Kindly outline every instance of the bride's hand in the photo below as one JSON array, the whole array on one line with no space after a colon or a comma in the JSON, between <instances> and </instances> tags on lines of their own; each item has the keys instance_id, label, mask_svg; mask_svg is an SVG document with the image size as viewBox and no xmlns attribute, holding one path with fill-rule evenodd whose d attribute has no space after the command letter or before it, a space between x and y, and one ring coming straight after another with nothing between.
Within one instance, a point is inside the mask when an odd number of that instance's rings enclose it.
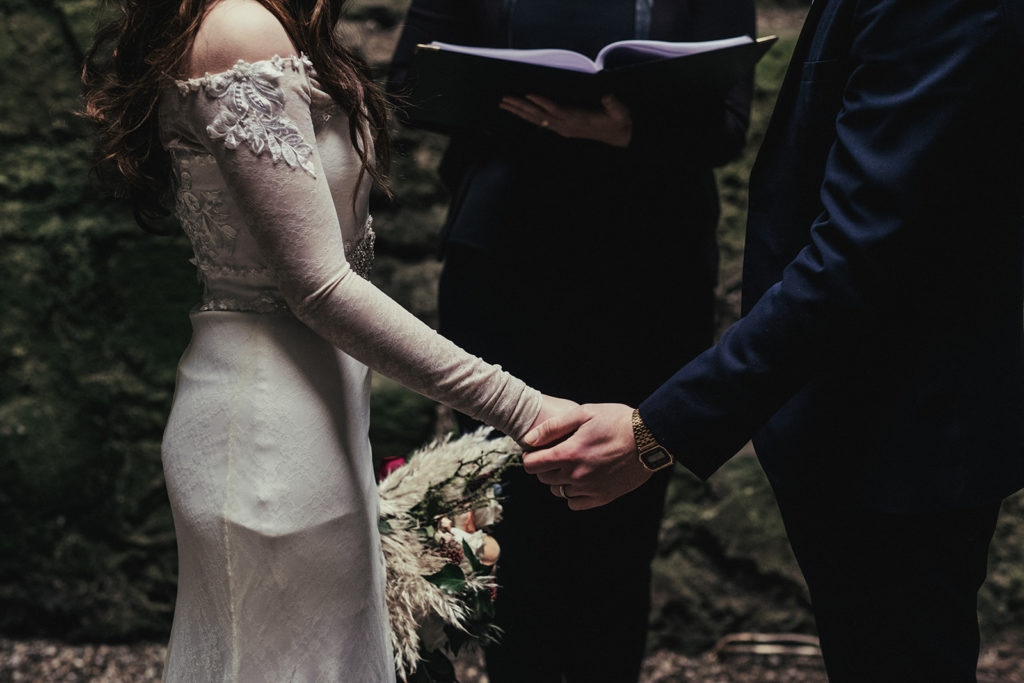
<instances>
[{"instance_id":1,"label":"bride's hand","mask_svg":"<svg viewBox=\"0 0 1024 683\"><path fill-rule=\"evenodd\" d=\"M606 95L601 102L602 108L598 110L585 109L559 104L546 98L530 94L523 98L507 96L501 100L500 108L538 126L552 131L564 137L595 140L615 147L626 148L630 143L632 131L632 120L630 110L619 100L612 95Z\"/></svg>"},{"instance_id":2,"label":"bride's hand","mask_svg":"<svg viewBox=\"0 0 1024 683\"><path fill-rule=\"evenodd\" d=\"M537 427L551 418L563 415L566 413L579 407L579 403L566 399L558 398L546 395L542 395L542 400L541 409L534 421L532 423L527 433L534 431ZM545 444L537 444L533 447L536 447Z\"/></svg>"}]
</instances>

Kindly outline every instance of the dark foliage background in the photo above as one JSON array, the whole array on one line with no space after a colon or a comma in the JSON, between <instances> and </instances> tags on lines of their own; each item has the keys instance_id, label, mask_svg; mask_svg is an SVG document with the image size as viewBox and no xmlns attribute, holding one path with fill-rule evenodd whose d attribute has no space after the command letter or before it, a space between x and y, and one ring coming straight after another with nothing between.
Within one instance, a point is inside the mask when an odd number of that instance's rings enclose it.
<instances>
[{"instance_id":1,"label":"dark foliage background","mask_svg":"<svg viewBox=\"0 0 1024 683\"><path fill-rule=\"evenodd\" d=\"M0 633L14 637L43 636L96 641L162 640L167 636L175 589L175 542L160 470L159 443L173 388L175 365L189 337L187 313L199 294L184 237L153 237L136 228L127 208L109 199L88 180L88 125L74 114L79 105L78 62L95 26L98 0L0 0L0 445ZM708 648L725 633L750 630L811 632L812 626L803 589L768 488L750 452L743 453L705 485L676 472L655 570L652 646L692 653ZM375 196L379 252L374 281L427 321L434 322L438 264L433 254L446 199L435 173L444 137L400 129L394 177L397 200L389 203ZM806 2L763 3L763 18L784 38L760 66L751 142L743 159L720 170L723 199L721 325L736 318L747 176ZM993 550L992 572L982 597L983 625L990 632L1024 624L1024 497L1007 503ZM372 435L377 455L402 454L423 443L447 423L431 403L380 378L375 382ZM353 5L347 27L370 61L383 69L408 0L361 0Z\"/></svg>"}]
</instances>

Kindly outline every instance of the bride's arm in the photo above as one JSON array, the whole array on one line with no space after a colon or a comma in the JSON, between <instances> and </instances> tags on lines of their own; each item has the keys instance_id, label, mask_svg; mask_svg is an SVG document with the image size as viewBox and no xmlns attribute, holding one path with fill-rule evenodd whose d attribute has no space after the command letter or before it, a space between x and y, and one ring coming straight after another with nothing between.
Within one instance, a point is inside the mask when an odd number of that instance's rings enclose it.
<instances>
[{"instance_id":1,"label":"bride's arm","mask_svg":"<svg viewBox=\"0 0 1024 683\"><path fill-rule=\"evenodd\" d=\"M233 52L249 64L247 68L236 67L201 80L186 96L194 133L215 156L233 199L242 210L262 253L276 274L277 283L292 312L321 336L382 374L520 439L541 413L542 395L510 374L471 355L436 333L351 269L344 255L341 221L355 221L355 215L344 206L338 216L316 146L310 109L311 85L305 68L280 25L266 12L259 42L248 41L228 24L205 42L198 42L193 58L193 71L207 72L202 45L217 46L208 62L223 69L224 55ZM292 58L269 61L274 54ZM207 22L223 19L213 12ZM266 38L276 25L275 39Z\"/></svg>"}]
</instances>

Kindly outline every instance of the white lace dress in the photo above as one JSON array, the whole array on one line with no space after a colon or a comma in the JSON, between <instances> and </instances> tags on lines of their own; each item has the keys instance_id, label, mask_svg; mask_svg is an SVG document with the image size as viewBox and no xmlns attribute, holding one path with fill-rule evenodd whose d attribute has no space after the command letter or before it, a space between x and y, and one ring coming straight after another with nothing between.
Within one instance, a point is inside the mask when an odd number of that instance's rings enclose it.
<instances>
[{"instance_id":1,"label":"white lace dress","mask_svg":"<svg viewBox=\"0 0 1024 683\"><path fill-rule=\"evenodd\" d=\"M194 247L196 266L206 292L192 316L193 337L180 362L174 402L162 448L179 549L178 595L165 673L167 681L347 681L369 683L395 679L383 594L384 573L377 530L377 505L368 434L369 367L518 437L539 412L539 394L501 370L461 351L402 309L364 279L372 258L373 236L367 214L368 178L357 184L359 160L349 140L348 119L319 88L307 59L277 57L171 86L161 94L160 135L173 160L178 215Z\"/></svg>"}]
</instances>

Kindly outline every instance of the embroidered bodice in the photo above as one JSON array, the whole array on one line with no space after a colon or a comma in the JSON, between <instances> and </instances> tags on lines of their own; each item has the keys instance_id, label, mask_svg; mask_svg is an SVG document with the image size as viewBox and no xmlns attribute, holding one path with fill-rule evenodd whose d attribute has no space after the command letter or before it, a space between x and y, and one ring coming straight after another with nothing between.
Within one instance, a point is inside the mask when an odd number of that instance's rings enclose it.
<instances>
[{"instance_id":1,"label":"embroidered bodice","mask_svg":"<svg viewBox=\"0 0 1024 683\"><path fill-rule=\"evenodd\" d=\"M198 312L291 313L333 345L385 375L519 439L540 411L540 394L507 373L463 351L404 310L366 280L372 259L373 235L368 214L369 176L360 177L361 161L350 139L348 117L317 84L316 74L306 57L276 57L250 63L240 61L228 71L169 84L161 94L159 114L161 142L171 155L177 214L193 246L195 265L205 290Z\"/></svg>"},{"instance_id":2,"label":"embroidered bodice","mask_svg":"<svg viewBox=\"0 0 1024 683\"><path fill-rule=\"evenodd\" d=\"M368 182L364 182L353 207L351 191L357 179L359 164L333 163L329 160L358 159L348 136L348 118L342 114L328 95L317 87L310 63L304 57L278 58L251 64L240 61L230 71L174 83L178 95L166 91L160 114L163 141L172 158L176 214L192 244L197 274L204 287L203 299L198 309L264 312L287 309L287 304L277 289L270 267L258 248L243 211L232 199L210 146L218 142L227 150L247 149L255 156L267 155L273 163L304 171L315 179L314 149L285 110L286 101L282 81L298 80L309 99L308 107L325 177L338 215L352 219L339 221L346 255L353 270L363 278L369 275L373 260L372 218L367 215ZM203 130L197 130L185 113L198 106L214 116Z\"/></svg>"}]
</instances>

